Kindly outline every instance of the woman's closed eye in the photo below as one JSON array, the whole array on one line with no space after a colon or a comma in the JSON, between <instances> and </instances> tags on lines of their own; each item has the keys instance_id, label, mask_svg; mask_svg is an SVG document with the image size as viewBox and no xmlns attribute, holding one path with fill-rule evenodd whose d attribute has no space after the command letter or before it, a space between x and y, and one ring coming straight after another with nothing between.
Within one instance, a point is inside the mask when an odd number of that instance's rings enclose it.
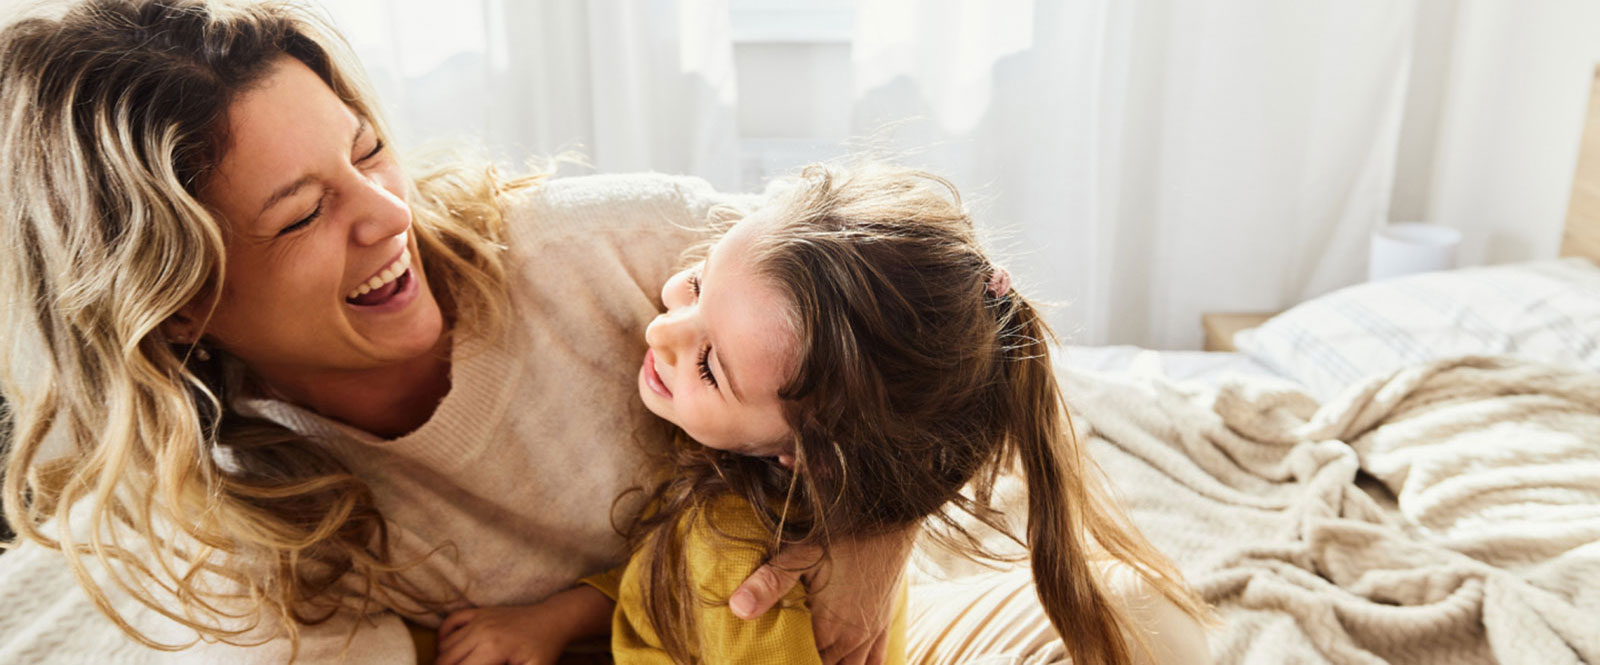
<instances>
[{"instance_id":1,"label":"woman's closed eye","mask_svg":"<svg viewBox=\"0 0 1600 665\"><path fill-rule=\"evenodd\" d=\"M378 139L375 144L374 148L360 158L357 162L367 162L378 156L385 148L386 144L382 139Z\"/></svg>"},{"instance_id":2,"label":"woman's closed eye","mask_svg":"<svg viewBox=\"0 0 1600 665\"><path fill-rule=\"evenodd\" d=\"M306 216L279 231L278 235L282 236L306 227L320 216L323 210L323 204L319 201L318 205ZM379 156L387 145L382 139L378 139L372 149L357 159L355 163L360 164L368 162Z\"/></svg>"},{"instance_id":3,"label":"woman's closed eye","mask_svg":"<svg viewBox=\"0 0 1600 665\"><path fill-rule=\"evenodd\" d=\"M312 210L310 214L296 222L280 230L278 234L280 236L285 235L298 230L307 226L321 215L323 208L323 204L319 201L316 207Z\"/></svg>"}]
</instances>

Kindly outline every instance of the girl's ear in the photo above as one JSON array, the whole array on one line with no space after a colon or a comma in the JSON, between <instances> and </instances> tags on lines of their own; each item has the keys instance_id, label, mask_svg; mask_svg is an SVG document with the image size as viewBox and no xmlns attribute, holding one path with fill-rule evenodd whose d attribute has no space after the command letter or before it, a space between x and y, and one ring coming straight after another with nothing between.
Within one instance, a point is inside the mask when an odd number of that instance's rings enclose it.
<instances>
[{"instance_id":1,"label":"girl's ear","mask_svg":"<svg viewBox=\"0 0 1600 665\"><path fill-rule=\"evenodd\" d=\"M790 453L785 452L777 455L777 460L780 465L789 470L793 470L794 464L794 456Z\"/></svg>"}]
</instances>

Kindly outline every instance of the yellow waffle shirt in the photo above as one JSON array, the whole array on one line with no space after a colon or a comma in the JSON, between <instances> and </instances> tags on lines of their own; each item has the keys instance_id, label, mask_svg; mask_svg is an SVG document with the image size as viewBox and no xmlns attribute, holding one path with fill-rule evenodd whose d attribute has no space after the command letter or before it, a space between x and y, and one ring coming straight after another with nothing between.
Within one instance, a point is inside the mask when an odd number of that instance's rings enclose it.
<instances>
[{"instance_id":1,"label":"yellow waffle shirt","mask_svg":"<svg viewBox=\"0 0 1600 665\"><path fill-rule=\"evenodd\" d=\"M690 583L698 597L708 602L699 603L693 616L698 636L696 652L701 662L710 664L793 665L820 663L804 586L797 583L774 609L754 620L741 620L727 608L727 600L742 582L765 562L765 552L756 544L772 537L761 526L753 507L741 499L730 495L718 499L690 525L679 527ZM635 553L623 566L582 580L617 602L612 623L612 655L618 665L672 664L643 609L644 588L641 583L648 561L646 552ZM890 630L887 664L905 664L906 642L905 592L902 588Z\"/></svg>"}]
</instances>

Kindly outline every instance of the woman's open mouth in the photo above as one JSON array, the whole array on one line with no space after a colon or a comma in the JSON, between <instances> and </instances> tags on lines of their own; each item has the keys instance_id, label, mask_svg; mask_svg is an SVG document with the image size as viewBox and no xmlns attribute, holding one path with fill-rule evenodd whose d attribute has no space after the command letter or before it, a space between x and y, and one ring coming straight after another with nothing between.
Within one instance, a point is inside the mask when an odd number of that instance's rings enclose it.
<instances>
[{"instance_id":1,"label":"woman's open mouth","mask_svg":"<svg viewBox=\"0 0 1600 665\"><path fill-rule=\"evenodd\" d=\"M414 292L413 284L414 280L410 266L411 258L410 251L406 248L396 260L347 295L345 300L348 304L365 308L380 307L396 303L400 296Z\"/></svg>"}]
</instances>

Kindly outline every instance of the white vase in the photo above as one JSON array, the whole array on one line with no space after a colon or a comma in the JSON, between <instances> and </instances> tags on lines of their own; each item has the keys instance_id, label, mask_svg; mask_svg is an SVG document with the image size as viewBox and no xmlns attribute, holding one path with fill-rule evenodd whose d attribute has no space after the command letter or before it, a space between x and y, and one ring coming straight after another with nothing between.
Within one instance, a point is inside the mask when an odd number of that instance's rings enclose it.
<instances>
[{"instance_id":1,"label":"white vase","mask_svg":"<svg viewBox=\"0 0 1600 665\"><path fill-rule=\"evenodd\" d=\"M1373 232L1371 239L1368 281L1374 281L1411 274L1456 268L1457 253L1462 237L1461 231L1433 224L1413 222L1400 222L1386 225Z\"/></svg>"}]
</instances>

